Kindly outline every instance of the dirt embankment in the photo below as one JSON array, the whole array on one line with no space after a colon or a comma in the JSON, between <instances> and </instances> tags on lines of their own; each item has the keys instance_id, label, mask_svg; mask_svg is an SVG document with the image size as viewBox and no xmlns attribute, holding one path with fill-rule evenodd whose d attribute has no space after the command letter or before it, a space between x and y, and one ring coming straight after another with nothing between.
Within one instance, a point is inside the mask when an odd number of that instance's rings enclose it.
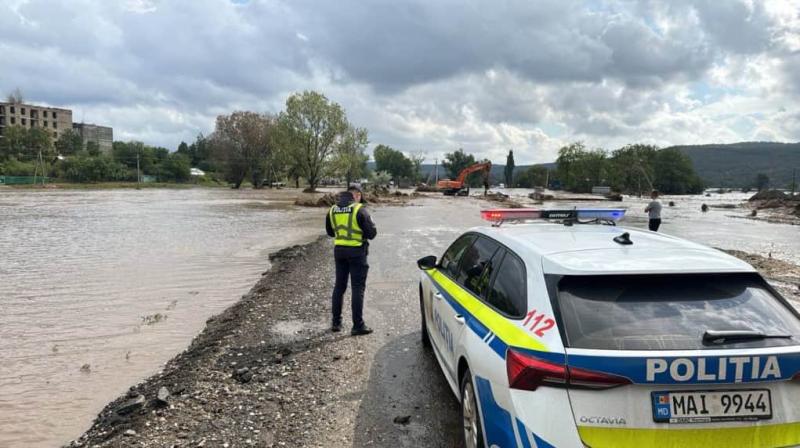
<instances>
[{"instance_id":1,"label":"dirt embankment","mask_svg":"<svg viewBox=\"0 0 800 448\"><path fill-rule=\"evenodd\" d=\"M203 446L226 447L252 446L257 447L314 445L320 433L337 434L337 411L344 400L339 396L349 390L347 373L354 358L363 355L363 339L350 337L347 332L338 335L328 332L331 282L330 242L320 239L308 245L289 248L270 256L273 266L240 302L208 320L205 330L195 338L188 349L169 362L160 373L131 388L129 392L107 406L86 433L68 447L192 447Z\"/></svg>"},{"instance_id":2,"label":"dirt embankment","mask_svg":"<svg viewBox=\"0 0 800 448\"><path fill-rule=\"evenodd\" d=\"M413 199L420 196L416 193L409 194L397 191L393 193L373 193L369 192L365 193L363 198L365 203L370 204L393 205L406 205ZM338 202L335 194L327 193L320 197L312 198L300 198L295 201L295 205L307 207L330 207Z\"/></svg>"},{"instance_id":3,"label":"dirt embankment","mask_svg":"<svg viewBox=\"0 0 800 448\"><path fill-rule=\"evenodd\" d=\"M748 206L751 210L749 218L774 223L785 224L800 225L800 196L796 195L792 196L781 191L773 190L765 190L754 195L748 201Z\"/></svg>"}]
</instances>

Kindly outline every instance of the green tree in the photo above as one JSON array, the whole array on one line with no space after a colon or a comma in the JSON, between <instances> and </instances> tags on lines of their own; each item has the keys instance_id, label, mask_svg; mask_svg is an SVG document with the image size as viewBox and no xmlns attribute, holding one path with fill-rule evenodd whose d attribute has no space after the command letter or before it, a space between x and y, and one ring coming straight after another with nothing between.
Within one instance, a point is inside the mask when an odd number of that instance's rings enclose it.
<instances>
[{"instance_id":1,"label":"green tree","mask_svg":"<svg viewBox=\"0 0 800 448\"><path fill-rule=\"evenodd\" d=\"M167 159L159 166L159 180L165 181L186 182L191 178L190 174L191 164L189 156L185 153L180 153L176 152L169 155Z\"/></svg>"},{"instance_id":2,"label":"green tree","mask_svg":"<svg viewBox=\"0 0 800 448\"><path fill-rule=\"evenodd\" d=\"M546 184L548 175L548 169L542 166L533 166L516 173L512 184L508 184L507 186L512 186L522 188L533 188L543 186Z\"/></svg>"},{"instance_id":3,"label":"green tree","mask_svg":"<svg viewBox=\"0 0 800 448\"><path fill-rule=\"evenodd\" d=\"M631 144L613 151L609 163L609 173L611 180L610 185L615 191L641 194L654 188L656 155L659 147L653 145L637 144Z\"/></svg>"},{"instance_id":4,"label":"green tree","mask_svg":"<svg viewBox=\"0 0 800 448\"><path fill-rule=\"evenodd\" d=\"M309 185L309 190L315 190L334 150L348 128L345 112L339 104L331 101L322 94L312 91L291 95L286 102L286 110L280 114L279 120L284 136L283 141Z\"/></svg>"},{"instance_id":5,"label":"green tree","mask_svg":"<svg viewBox=\"0 0 800 448\"><path fill-rule=\"evenodd\" d=\"M89 155L94 157L99 155L100 153L100 149L99 144L95 141L88 141L86 144L86 150Z\"/></svg>"},{"instance_id":6,"label":"green tree","mask_svg":"<svg viewBox=\"0 0 800 448\"><path fill-rule=\"evenodd\" d=\"M23 158L27 158L26 150L28 135L28 130L18 125L5 127L3 138L0 138L0 160L4 160L12 157L18 159Z\"/></svg>"},{"instance_id":7,"label":"green tree","mask_svg":"<svg viewBox=\"0 0 800 448\"><path fill-rule=\"evenodd\" d=\"M373 157L375 161L377 171L388 171L397 184L402 179L410 179L413 175L413 162L409 159L400 151L385 145L380 144L375 147L373 151Z\"/></svg>"},{"instance_id":8,"label":"green tree","mask_svg":"<svg viewBox=\"0 0 800 448\"><path fill-rule=\"evenodd\" d=\"M217 117L213 141L216 162L223 168L225 179L238 189L249 173L254 188L261 188L268 169L267 165L272 154L275 144L276 121L274 116L250 112L239 111L231 114Z\"/></svg>"},{"instance_id":9,"label":"green tree","mask_svg":"<svg viewBox=\"0 0 800 448\"><path fill-rule=\"evenodd\" d=\"M669 194L694 194L702 192L703 188L703 183L694 170L691 161L688 156L678 149L672 148L666 148L658 151L655 158L655 173L654 184L655 188L662 192Z\"/></svg>"},{"instance_id":10,"label":"green tree","mask_svg":"<svg viewBox=\"0 0 800 448\"><path fill-rule=\"evenodd\" d=\"M414 182L418 183L422 181L422 165L426 157L423 152L419 151L411 155L410 159L412 163L412 177Z\"/></svg>"},{"instance_id":11,"label":"green tree","mask_svg":"<svg viewBox=\"0 0 800 448\"><path fill-rule=\"evenodd\" d=\"M514 159L513 150L510 150L507 156L506 164L504 170L505 184L507 187L511 187L513 183L514 177L515 162Z\"/></svg>"},{"instance_id":12,"label":"green tree","mask_svg":"<svg viewBox=\"0 0 800 448\"><path fill-rule=\"evenodd\" d=\"M768 175L764 173L758 173L755 178L754 185L758 191L762 191L768 189L770 184L770 180Z\"/></svg>"},{"instance_id":13,"label":"green tree","mask_svg":"<svg viewBox=\"0 0 800 448\"><path fill-rule=\"evenodd\" d=\"M189 146L186 142L182 141L181 141L177 148L176 153L186 155L191 161L191 154Z\"/></svg>"},{"instance_id":14,"label":"green tree","mask_svg":"<svg viewBox=\"0 0 800 448\"><path fill-rule=\"evenodd\" d=\"M83 149L83 140L79 133L72 130L65 130L54 144L57 154L64 156L69 156L77 153Z\"/></svg>"},{"instance_id":15,"label":"green tree","mask_svg":"<svg viewBox=\"0 0 800 448\"><path fill-rule=\"evenodd\" d=\"M349 126L347 130L336 147L333 163L335 174L339 176L344 177L348 186L350 185L352 180L362 177L366 174L367 161L370 157L364 152L368 143L368 133L366 129Z\"/></svg>"},{"instance_id":16,"label":"green tree","mask_svg":"<svg viewBox=\"0 0 800 448\"><path fill-rule=\"evenodd\" d=\"M37 157L40 151L41 151L44 157L48 158L52 158L53 154L53 147L50 133L42 128L37 127L28 129L25 141L26 151L28 156Z\"/></svg>"},{"instance_id":17,"label":"green tree","mask_svg":"<svg viewBox=\"0 0 800 448\"><path fill-rule=\"evenodd\" d=\"M457 151L445 154L445 158L442 162L442 165L448 174L450 179L456 179L463 169L476 163L474 156L463 151L460 147Z\"/></svg>"}]
</instances>

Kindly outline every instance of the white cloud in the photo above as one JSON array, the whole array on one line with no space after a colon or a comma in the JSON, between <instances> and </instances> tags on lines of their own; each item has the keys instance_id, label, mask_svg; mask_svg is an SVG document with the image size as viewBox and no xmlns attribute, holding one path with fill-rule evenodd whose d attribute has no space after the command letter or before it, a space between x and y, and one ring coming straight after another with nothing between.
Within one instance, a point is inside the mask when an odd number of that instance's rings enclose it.
<instances>
[{"instance_id":1,"label":"white cloud","mask_svg":"<svg viewBox=\"0 0 800 448\"><path fill-rule=\"evenodd\" d=\"M210 133L216 115L238 109L278 112L291 92L316 88L344 106L355 125L369 128L372 144L387 143L409 152L425 150L430 160L460 147L498 162L513 147L519 163L551 161L560 145L576 140L611 149L634 141L663 145L720 142L760 139L800 140L800 18L795 0L661 1L596 0L581 2L510 0L492 3L408 1L322 2L308 0L194 1L133 0L113 3L102 0L9 0L0 4L0 53L3 61L0 94L19 86L30 100L74 108L76 118L114 126L116 138L135 139L172 148L201 132Z\"/></svg>"}]
</instances>

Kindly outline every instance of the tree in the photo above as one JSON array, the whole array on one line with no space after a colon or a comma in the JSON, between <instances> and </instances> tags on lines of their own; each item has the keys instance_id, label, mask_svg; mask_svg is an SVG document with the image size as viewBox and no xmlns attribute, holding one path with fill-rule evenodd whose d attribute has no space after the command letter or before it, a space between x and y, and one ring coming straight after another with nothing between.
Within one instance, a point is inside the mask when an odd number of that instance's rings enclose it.
<instances>
[{"instance_id":1,"label":"tree","mask_svg":"<svg viewBox=\"0 0 800 448\"><path fill-rule=\"evenodd\" d=\"M601 149L587 150L583 143L578 142L562 147L559 151L559 156L557 160L557 175L563 187L568 190L579 192L590 192L593 185L600 185L607 182L607 154Z\"/></svg>"},{"instance_id":2,"label":"tree","mask_svg":"<svg viewBox=\"0 0 800 448\"><path fill-rule=\"evenodd\" d=\"M522 188L532 188L541 186L545 186L546 182L547 182L548 172L547 168L540 166L532 166L516 174L513 181L513 184L507 184L507 186L512 186Z\"/></svg>"},{"instance_id":3,"label":"tree","mask_svg":"<svg viewBox=\"0 0 800 448\"><path fill-rule=\"evenodd\" d=\"M286 102L286 110L280 114L279 120L284 137L283 142L296 160L298 170L303 174L309 185L309 190L315 190L320 180L323 169L328 162L334 150L348 128L345 112L339 104L328 100L324 95L313 91L304 91L303 93L291 95Z\"/></svg>"},{"instance_id":4,"label":"tree","mask_svg":"<svg viewBox=\"0 0 800 448\"><path fill-rule=\"evenodd\" d=\"M69 156L77 153L83 149L83 140L79 133L72 130L65 130L54 144L57 154L64 156Z\"/></svg>"},{"instance_id":5,"label":"tree","mask_svg":"<svg viewBox=\"0 0 800 448\"><path fill-rule=\"evenodd\" d=\"M25 141L26 150L28 155L34 157L38 156L40 150L45 158L50 158L54 155L51 134L46 130L39 127L36 127L28 129Z\"/></svg>"},{"instance_id":6,"label":"tree","mask_svg":"<svg viewBox=\"0 0 800 448\"><path fill-rule=\"evenodd\" d=\"M276 121L274 116L249 112L238 111L228 115L218 116L213 137L213 145L215 158L223 168L225 179L233 184L233 188L238 189L249 173L254 188L261 188L267 172L267 164L273 151L275 141L273 134L276 129Z\"/></svg>"},{"instance_id":7,"label":"tree","mask_svg":"<svg viewBox=\"0 0 800 448\"><path fill-rule=\"evenodd\" d=\"M20 104L24 102L24 97L22 91L17 87L15 90L8 94L7 98L7 102L9 103L16 104Z\"/></svg>"},{"instance_id":8,"label":"tree","mask_svg":"<svg viewBox=\"0 0 800 448\"><path fill-rule=\"evenodd\" d=\"M338 144L335 151L334 158L334 170L337 175L345 178L348 186L350 185L352 180L359 178L365 175L367 162L369 158L365 151L368 141L368 133L366 129L349 126L347 130Z\"/></svg>"},{"instance_id":9,"label":"tree","mask_svg":"<svg viewBox=\"0 0 800 448\"><path fill-rule=\"evenodd\" d=\"M10 158L17 158L17 159L28 156L25 154L28 135L28 131L27 129L17 125L13 125L5 128L3 138L0 138L0 160L4 160Z\"/></svg>"},{"instance_id":10,"label":"tree","mask_svg":"<svg viewBox=\"0 0 800 448\"><path fill-rule=\"evenodd\" d=\"M100 153L100 148L98 142L94 141L88 141L86 144L86 150L89 155L94 157L99 155Z\"/></svg>"},{"instance_id":11,"label":"tree","mask_svg":"<svg viewBox=\"0 0 800 448\"><path fill-rule=\"evenodd\" d=\"M458 150L452 153L446 153L442 165L449 175L450 179L456 179L463 169L476 163L474 156L463 151L460 147Z\"/></svg>"},{"instance_id":12,"label":"tree","mask_svg":"<svg viewBox=\"0 0 800 448\"><path fill-rule=\"evenodd\" d=\"M415 183L421 182L422 178L422 165L426 157L423 152L419 151L411 155L410 159L412 163L412 177Z\"/></svg>"},{"instance_id":13,"label":"tree","mask_svg":"<svg viewBox=\"0 0 800 448\"><path fill-rule=\"evenodd\" d=\"M374 187L379 188L383 187L387 187L392 178L390 173L386 171L377 171L372 173L371 180Z\"/></svg>"},{"instance_id":14,"label":"tree","mask_svg":"<svg viewBox=\"0 0 800 448\"><path fill-rule=\"evenodd\" d=\"M404 155L403 153L388 146L380 144L374 148L373 153L377 171L388 171L397 184L402 179L408 179L412 177L413 173L413 162Z\"/></svg>"},{"instance_id":15,"label":"tree","mask_svg":"<svg viewBox=\"0 0 800 448\"><path fill-rule=\"evenodd\" d=\"M515 163L514 159L513 150L510 150L507 157L505 169L504 170L505 184L507 187L511 187L514 179L514 173Z\"/></svg>"},{"instance_id":16,"label":"tree","mask_svg":"<svg viewBox=\"0 0 800 448\"><path fill-rule=\"evenodd\" d=\"M674 148L668 148L657 151L655 159L655 170L654 187L660 191L670 194L694 194L702 192L703 188L703 184L701 180L694 170L691 161L688 156L679 150Z\"/></svg>"},{"instance_id":17,"label":"tree","mask_svg":"<svg viewBox=\"0 0 800 448\"><path fill-rule=\"evenodd\" d=\"M764 173L758 173L755 179L754 184L755 188L759 191L766 190L770 184L770 180L768 176Z\"/></svg>"},{"instance_id":18,"label":"tree","mask_svg":"<svg viewBox=\"0 0 800 448\"><path fill-rule=\"evenodd\" d=\"M654 188L653 180L655 176L655 166L658 147L653 145L637 144L631 144L613 151L609 163L609 175L611 180L610 185L615 191L640 194L644 191Z\"/></svg>"},{"instance_id":19,"label":"tree","mask_svg":"<svg viewBox=\"0 0 800 448\"><path fill-rule=\"evenodd\" d=\"M169 155L169 157L163 162L159 168L159 180L169 180L179 182L187 182L191 177L190 172L191 168L190 157L185 153L180 153L176 152Z\"/></svg>"},{"instance_id":20,"label":"tree","mask_svg":"<svg viewBox=\"0 0 800 448\"><path fill-rule=\"evenodd\" d=\"M182 141L181 141L177 148L176 153L183 154L190 158L191 154L189 146L186 142Z\"/></svg>"}]
</instances>

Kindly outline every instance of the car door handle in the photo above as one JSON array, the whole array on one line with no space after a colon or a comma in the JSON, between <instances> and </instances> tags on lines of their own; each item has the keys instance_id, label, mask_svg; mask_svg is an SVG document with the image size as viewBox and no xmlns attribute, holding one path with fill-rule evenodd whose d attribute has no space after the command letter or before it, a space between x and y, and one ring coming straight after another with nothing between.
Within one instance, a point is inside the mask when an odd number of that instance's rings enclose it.
<instances>
[{"instance_id":1,"label":"car door handle","mask_svg":"<svg viewBox=\"0 0 800 448\"><path fill-rule=\"evenodd\" d=\"M465 324L465 317L459 314L456 314L454 317L455 321L460 324L462 325Z\"/></svg>"},{"instance_id":2,"label":"car door handle","mask_svg":"<svg viewBox=\"0 0 800 448\"><path fill-rule=\"evenodd\" d=\"M434 297L439 300L443 299L443 295L439 292L435 292L437 293L434 293Z\"/></svg>"}]
</instances>

